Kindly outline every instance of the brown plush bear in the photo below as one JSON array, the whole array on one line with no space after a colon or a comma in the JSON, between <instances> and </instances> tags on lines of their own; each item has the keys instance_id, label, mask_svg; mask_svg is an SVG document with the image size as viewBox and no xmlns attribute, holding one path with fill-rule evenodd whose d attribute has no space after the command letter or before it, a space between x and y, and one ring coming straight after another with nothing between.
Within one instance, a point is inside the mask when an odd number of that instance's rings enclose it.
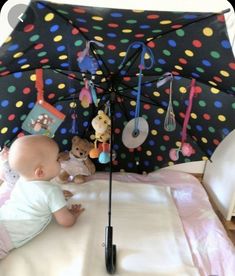
<instances>
[{"instance_id":1,"label":"brown plush bear","mask_svg":"<svg viewBox=\"0 0 235 276\"><path fill-rule=\"evenodd\" d=\"M89 142L85 139L83 139L77 136L74 136L72 140L72 146L70 151L68 152L62 152L59 154L59 158L61 165L61 171L58 177L59 181L63 183L72 181L78 184L80 184L84 182L86 177L95 173L95 166L88 156L89 155L89 151L93 148L93 144Z\"/></svg>"}]
</instances>

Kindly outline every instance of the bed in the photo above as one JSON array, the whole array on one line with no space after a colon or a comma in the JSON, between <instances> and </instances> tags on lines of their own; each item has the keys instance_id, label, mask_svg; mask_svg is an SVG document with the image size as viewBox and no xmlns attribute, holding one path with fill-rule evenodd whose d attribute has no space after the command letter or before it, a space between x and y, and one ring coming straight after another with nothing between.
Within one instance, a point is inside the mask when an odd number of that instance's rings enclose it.
<instances>
[{"instance_id":1,"label":"bed","mask_svg":"<svg viewBox=\"0 0 235 276\"><path fill-rule=\"evenodd\" d=\"M233 275L235 268L235 252L234 247L221 223L212 208L204 189L196 177L188 173L165 169L161 169L147 175L140 175L132 173L113 173L113 200L112 221L114 232L114 242L117 247L117 268L116 275L191 275L217 275L224 276ZM28 276L34 275L61 276L68 275L87 276L92 275L97 276L106 275L104 256L104 229L107 224L108 174L99 172L89 178L87 182L81 185L67 184L62 186L71 191L74 195L68 202L68 204L79 202L83 204L86 210L72 228L63 228L52 221L48 228L32 241L20 248L13 250L10 255L0 262L0 275L9 276L23 275Z\"/></svg>"}]
</instances>

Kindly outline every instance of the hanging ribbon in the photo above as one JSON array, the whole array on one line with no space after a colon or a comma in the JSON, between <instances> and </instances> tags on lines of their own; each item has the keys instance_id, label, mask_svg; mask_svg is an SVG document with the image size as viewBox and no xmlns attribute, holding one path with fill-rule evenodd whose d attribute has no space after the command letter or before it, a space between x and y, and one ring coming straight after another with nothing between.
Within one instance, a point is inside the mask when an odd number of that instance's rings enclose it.
<instances>
[{"instance_id":1,"label":"hanging ribbon","mask_svg":"<svg viewBox=\"0 0 235 276\"><path fill-rule=\"evenodd\" d=\"M138 129L139 122L140 108L140 104L141 88L142 78L143 74L142 73L143 69L151 69L155 61L154 60L154 56L151 49L142 42L132 42L134 43L130 44L126 52L126 55L124 59L120 65L119 68L121 68L125 62L127 57L127 53L129 52L130 48L134 46L139 45L139 47L142 47L141 53L141 57L139 66L138 83L138 89L136 102L135 117L135 122L134 127L133 136L138 136L139 132L139 127ZM148 67L146 64L145 55L148 54L150 58L150 64Z\"/></svg>"},{"instance_id":2,"label":"hanging ribbon","mask_svg":"<svg viewBox=\"0 0 235 276\"><path fill-rule=\"evenodd\" d=\"M188 143L185 143L185 142L187 138L187 127L190 117L193 102L193 98L195 94L195 86L196 80L194 79L192 79L190 86L189 100L188 107L187 107L184 120L183 125L181 136L181 147L175 149L175 148L170 150L169 154L170 158L174 161L178 160L179 156L179 152L182 152L183 156L187 156L188 157L195 153L195 151L192 146Z\"/></svg>"}]
</instances>

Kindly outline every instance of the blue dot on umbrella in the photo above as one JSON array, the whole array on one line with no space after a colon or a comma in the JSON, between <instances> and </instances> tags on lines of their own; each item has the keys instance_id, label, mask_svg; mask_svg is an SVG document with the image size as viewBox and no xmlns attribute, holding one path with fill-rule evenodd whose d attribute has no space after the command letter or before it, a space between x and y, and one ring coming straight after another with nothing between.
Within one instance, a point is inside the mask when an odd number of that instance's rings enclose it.
<instances>
[{"instance_id":1,"label":"blue dot on umbrella","mask_svg":"<svg viewBox=\"0 0 235 276\"><path fill-rule=\"evenodd\" d=\"M146 160L145 159L144 164L146 167L149 166L149 162L150 161Z\"/></svg>"},{"instance_id":2,"label":"blue dot on umbrella","mask_svg":"<svg viewBox=\"0 0 235 276\"><path fill-rule=\"evenodd\" d=\"M14 51L18 49L19 47L19 45L18 44L14 44L8 47L8 51Z\"/></svg>"},{"instance_id":3,"label":"blue dot on umbrella","mask_svg":"<svg viewBox=\"0 0 235 276\"><path fill-rule=\"evenodd\" d=\"M177 44L176 43L174 40L170 39L169 41L168 39L168 44L172 47L176 47Z\"/></svg>"},{"instance_id":4,"label":"blue dot on umbrella","mask_svg":"<svg viewBox=\"0 0 235 276\"><path fill-rule=\"evenodd\" d=\"M27 60L26 58L25 58L18 60L18 64L23 64L28 61Z\"/></svg>"},{"instance_id":5,"label":"blue dot on umbrella","mask_svg":"<svg viewBox=\"0 0 235 276\"><path fill-rule=\"evenodd\" d=\"M111 38L113 38L117 37L117 34L113 33L107 33L107 36Z\"/></svg>"},{"instance_id":6,"label":"blue dot on umbrella","mask_svg":"<svg viewBox=\"0 0 235 276\"><path fill-rule=\"evenodd\" d=\"M202 131L203 129L204 128L200 125L196 125L196 128L198 131Z\"/></svg>"},{"instance_id":7,"label":"blue dot on umbrella","mask_svg":"<svg viewBox=\"0 0 235 276\"><path fill-rule=\"evenodd\" d=\"M34 102L30 102L28 105L28 108L31 109L34 107L35 103Z\"/></svg>"},{"instance_id":8,"label":"blue dot on umbrella","mask_svg":"<svg viewBox=\"0 0 235 276\"><path fill-rule=\"evenodd\" d=\"M60 131L61 134L66 134L67 133L67 129L65 128L61 128Z\"/></svg>"},{"instance_id":9,"label":"blue dot on umbrella","mask_svg":"<svg viewBox=\"0 0 235 276\"><path fill-rule=\"evenodd\" d=\"M160 125L161 124L161 120L157 119L155 119L154 122L155 125Z\"/></svg>"},{"instance_id":10,"label":"blue dot on umbrella","mask_svg":"<svg viewBox=\"0 0 235 276\"><path fill-rule=\"evenodd\" d=\"M168 105L168 102L165 101L161 101L161 105L165 107L169 106Z\"/></svg>"},{"instance_id":11,"label":"blue dot on umbrella","mask_svg":"<svg viewBox=\"0 0 235 276\"><path fill-rule=\"evenodd\" d=\"M17 72L12 75L16 78L21 78L22 76L22 72Z\"/></svg>"},{"instance_id":12,"label":"blue dot on umbrella","mask_svg":"<svg viewBox=\"0 0 235 276\"><path fill-rule=\"evenodd\" d=\"M83 123L83 127L88 127L89 124L88 121L84 121Z\"/></svg>"},{"instance_id":13,"label":"blue dot on umbrella","mask_svg":"<svg viewBox=\"0 0 235 276\"><path fill-rule=\"evenodd\" d=\"M136 43L132 45L132 48L137 49L141 47L141 45L137 43Z\"/></svg>"},{"instance_id":14,"label":"blue dot on umbrella","mask_svg":"<svg viewBox=\"0 0 235 276\"><path fill-rule=\"evenodd\" d=\"M149 29L151 27L149 25L145 24L141 25L140 24L140 29Z\"/></svg>"},{"instance_id":15,"label":"blue dot on umbrella","mask_svg":"<svg viewBox=\"0 0 235 276\"><path fill-rule=\"evenodd\" d=\"M148 142L150 146L154 146L155 144L156 143L152 140L148 140L150 141Z\"/></svg>"},{"instance_id":16,"label":"blue dot on umbrella","mask_svg":"<svg viewBox=\"0 0 235 276\"><path fill-rule=\"evenodd\" d=\"M51 79L46 79L45 82L46 85L51 85L53 82L53 80Z\"/></svg>"},{"instance_id":17,"label":"blue dot on umbrella","mask_svg":"<svg viewBox=\"0 0 235 276\"><path fill-rule=\"evenodd\" d=\"M114 12L110 14L112 16L110 17L119 18L123 16L123 14L118 12Z\"/></svg>"},{"instance_id":18,"label":"blue dot on umbrella","mask_svg":"<svg viewBox=\"0 0 235 276\"><path fill-rule=\"evenodd\" d=\"M151 83L145 83L144 86L147 87L152 87L154 85Z\"/></svg>"},{"instance_id":19,"label":"blue dot on umbrella","mask_svg":"<svg viewBox=\"0 0 235 276\"><path fill-rule=\"evenodd\" d=\"M207 60L203 59L205 60L202 60L202 64L208 67L212 66L211 65L211 62Z\"/></svg>"},{"instance_id":20,"label":"blue dot on umbrella","mask_svg":"<svg viewBox=\"0 0 235 276\"><path fill-rule=\"evenodd\" d=\"M56 104L56 109L60 111L63 109L63 106L59 104L57 106Z\"/></svg>"},{"instance_id":21,"label":"blue dot on umbrella","mask_svg":"<svg viewBox=\"0 0 235 276\"><path fill-rule=\"evenodd\" d=\"M61 64L61 67L69 67L69 63L65 62Z\"/></svg>"},{"instance_id":22,"label":"blue dot on umbrella","mask_svg":"<svg viewBox=\"0 0 235 276\"><path fill-rule=\"evenodd\" d=\"M3 107L7 107L9 105L9 101L7 100L2 100L1 103L2 108Z\"/></svg>"},{"instance_id":23,"label":"blue dot on umbrella","mask_svg":"<svg viewBox=\"0 0 235 276\"><path fill-rule=\"evenodd\" d=\"M52 33L57 31L59 29L59 25L56 24L54 25L50 28L50 32L52 32Z\"/></svg>"},{"instance_id":24,"label":"blue dot on umbrella","mask_svg":"<svg viewBox=\"0 0 235 276\"><path fill-rule=\"evenodd\" d=\"M228 40L225 40L221 41L221 44L223 48L227 49L231 48L230 42Z\"/></svg>"},{"instance_id":25,"label":"blue dot on umbrella","mask_svg":"<svg viewBox=\"0 0 235 276\"><path fill-rule=\"evenodd\" d=\"M221 108L222 106L222 102L218 101L216 101L215 100L214 105L216 108Z\"/></svg>"},{"instance_id":26,"label":"blue dot on umbrella","mask_svg":"<svg viewBox=\"0 0 235 276\"><path fill-rule=\"evenodd\" d=\"M122 113L120 112L116 112L118 113L115 113L116 118L121 118L122 117Z\"/></svg>"},{"instance_id":27,"label":"blue dot on umbrella","mask_svg":"<svg viewBox=\"0 0 235 276\"><path fill-rule=\"evenodd\" d=\"M163 59L158 59L158 63L161 64L166 64L166 61Z\"/></svg>"},{"instance_id":28,"label":"blue dot on umbrella","mask_svg":"<svg viewBox=\"0 0 235 276\"><path fill-rule=\"evenodd\" d=\"M71 95L73 93L76 92L76 89L74 88L69 88L69 90L68 90Z\"/></svg>"},{"instance_id":29,"label":"blue dot on umbrella","mask_svg":"<svg viewBox=\"0 0 235 276\"><path fill-rule=\"evenodd\" d=\"M207 148L207 152L209 156L211 156L213 152L212 150L208 149Z\"/></svg>"},{"instance_id":30,"label":"blue dot on umbrella","mask_svg":"<svg viewBox=\"0 0 235 276\"><path fill-rule=\"evenodd\" d=\"M137 91L132 90L131 93L131 95L136 96L137 96Z\"/></svg>"},{"instance_id":31,"label":"blue dot on umbrella","mask_svg":"<svg viewBox=\"0 0 235 276\"><path fill-rule=\"evenodd\" d=\"M37 3L37 8L40 9L44 9L45 7L43 4L39 3Z\"/></svg>"},{"instance_id":32,"label":"blue dot on umbrella","mask_svg":"<svg viewBox=\"0 0 235 276\"><path fill-rule=\"evenodd\" d=\"M12 133L14 133L18 132L19 128L18 127L14 127L16 128L13 128Z\"/></svg>"},{"instance_id":33,"label":"blue dot on umbrella","mask_svg":"<svg viewBox=\"0 0 235 276\"><path fill-rule=\"evenodd\" d=\"M108 63L111 64L115 64L115 60L113 59L108 59Z\"/></svg>"},{"instance_id":34,"label":"blue dot on umbrella","mask_svg":"<svg viewBox=\"0 0 235 276\"><path fill-rule=\"evenodd\" d=\"M222 129L222 130L224 134L224 135L228 135L230 133L229 129L225 128Z\"/></svg>"},{"instance_id":35,"label":"blue dot on umbrella","mask_svg":"<svg viewBox=\"0 0 235 276\"><path fill-rule=\"evenodd\" d=\"M116 144L114 144L113 147L114 150L118 150L119 148L120 147Z\"/></svg>"},{"instance_id":36,"label":"blue dot on umbrella","mask_svg":"<svg viewBox=\"0 0 235 276\"><path fill-rule=\"evenodd\" d=\"M133 118L135 115L135 111L130 111L130 114Z\"/></svg>"},{"instance_id":37,"label":"blue dot on umbrella","mask_svg":"<svg viewBox=\"0 0 235 276\"><path fill-rule=\"evenodd\" d=\"M81 23L86 23L87 21L87 20L82 18L78 18L75 20Z\"/></svg>"},{"instance_id":38,"label":"blue dot on umbrella","mask_svg":"<svg viewBox=\"0 0 235 276\"><path fill-rule=\"evenodd\" d=\"M186 18L184 19L190 19L188 20L195 19L197 18L197 15L193 14L188 14L182 17Z\"/></svg>"},{"instance_id":39,"label":"blue dot on umbrella","mask_svg":"<svg viewBox=\"0 0 235 276\"><path fill-rule=\"evenodd\" d=\"M192 75L193 77L198 78L201 76L197 73L193 72Z\"/></svg>"},{"instance_id":40,"label":"blue dot on umbrella","mask_svg":"<svg viewBox=\"0 0 235 276\"><path fill-rule=\"evenodd\" d=\"M129 162L128 165L129 168L133 168L133 163L131 162Z\"/></svg>"},{"instance_id":41,"label":"blue dot on umbrella","mask_svg":"<svg viewBox=\"0 0 235 276\"><path fill-rule=\"evenodd\" d=\"M57 51L60 52L64 51L66 48L64 45L61 45L57 47Z\"/></svg>"}]
</instances>

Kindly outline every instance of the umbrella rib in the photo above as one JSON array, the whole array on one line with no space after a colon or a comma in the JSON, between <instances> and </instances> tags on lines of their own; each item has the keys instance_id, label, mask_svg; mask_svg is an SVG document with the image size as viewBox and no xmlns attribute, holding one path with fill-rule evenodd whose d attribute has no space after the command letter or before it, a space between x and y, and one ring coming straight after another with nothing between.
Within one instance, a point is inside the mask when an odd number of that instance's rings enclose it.
<instances>
[{"instance_id":1,"label":"umbrella rib","mask_svg":"<svg viewBox=\"0 0 235 276\"><path fill-rule=\"evenodd\" d=\"M78 30L79 30L80 33L86 41L89 41L90 39L85 34L73 21L69 19L65 16L61 14L56 10L52 8L43 2L43 3L39 1L39 3L40 3L49 9L49 10L54 12L55 13L69 24ZM106 64L100 55L98 55L108 74L110 74L110 72ZM93 50L92 50L92 54L97 61L97 59L96 54L94 54ZM92 49L94 49L95 49L94 46L89 47ZM98 62L98 66L100 66L99 64ZM100 69L102 70L101 66Z\"/></svg>"},{"instance_id":2,"label":"umbrella rib","mask_svg":"<svg viewBox=\"0 0 235 276\"><path fill-rule=\"evenodd\" d=\"M211 17L219 15L224 14L230 11L230 9L226 9L218 13L211 13L207 16L203 17L201 17L193 21L183 24L182 26L175 29L171 29L167 31L161 33L157 35L151 39L147 41L142 42L146 45L150 42L156 40L154 39L160 38L163 36L172 32L174 32L179 29L184 28L190 25L207 19ZM137 55L136 59L137 58L141 51L140 52L140 48L138 48L124 63L120 69L118 69L116 73L119 74L122 69L123 68L124 68L129 61L130 61ZM134 62L136 60L135 58Z\"/></svg>"}]
</instances>

